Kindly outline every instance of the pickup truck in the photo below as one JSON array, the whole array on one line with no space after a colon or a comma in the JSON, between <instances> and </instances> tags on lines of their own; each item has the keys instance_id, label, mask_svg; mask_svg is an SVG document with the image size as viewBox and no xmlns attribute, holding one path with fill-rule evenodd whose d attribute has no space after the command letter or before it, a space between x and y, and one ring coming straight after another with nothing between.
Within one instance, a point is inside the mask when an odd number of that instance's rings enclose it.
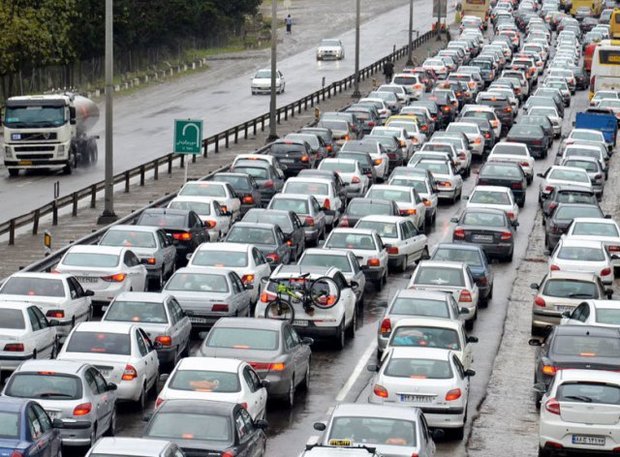
<instances>
[{"instance_id":1,"label":"pickup truck","mask_svg":"<svg viewBox=\"0 0 620 457\"><path fill-rule=\"evenodd\" d=\"M576 119L574 125L575 128L590 129L601 131L610 150L616 145L616 138L618 130L618 122L614 114L611 110L598 108L589 108L584 112L576 113Z\"/></svg>"}]
</instances>

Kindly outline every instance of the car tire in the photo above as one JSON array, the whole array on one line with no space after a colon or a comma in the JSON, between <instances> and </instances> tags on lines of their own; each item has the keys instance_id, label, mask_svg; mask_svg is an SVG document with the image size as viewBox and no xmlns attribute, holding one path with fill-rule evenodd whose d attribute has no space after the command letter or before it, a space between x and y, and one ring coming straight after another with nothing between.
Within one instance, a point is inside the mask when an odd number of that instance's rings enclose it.
<instances>
[{"instance_id":1,"label":"car tire","mask_svg":"<svg viewBox=\"0 0 620 457\"><path fill-rule=\"evenodd\" d=\"M514 253L514 247L513 249L510 253L510 254L505 257L505 261L509 263L512 262Z\"/></svg>"},{"instance_id":2,"label":"car tire","mask_svg":"<svg viewBox=\"0 0 620 457\"><path fill-rule=\"evenodd\" d=\"M17 177L19 174L19 169L8 169L9 175L11 177Z\"/></svg>"},{"instance_id":3,"label":"car tire","mask_svg":"<svg viewBox=\"0 0 620 457\"><path fill-rule=\"evenodd\" d=\"M474 326L474 322L476 319L476 317L472 317L472 318L465 321L465 329L469 331L471 331L472 330Z\"/></svg>"},{"instance_id":4,"label":"car tire","mask_svg":"<svg viewBox=\"0 0 620 457\"><path fill-rule=\"evenodd\" d=\"M350 325L346 332L348 337L352 339L353 337L354 339L356 334L357 318L357 314L356 310L354 310L352 320Z\"/></svg>"},{"instance_id":5,"label":"car tire","mask_svg":"<svg viewBox=\"0 0 620 457\"><path fill-rule=\"evenodd\" d=\"M383 286L384 282L383 281L383 277L378 280L374 281L375 290L378 292L380 292L383 290Z\"/></svg>"},{"instance_id":6,"label":"car tire","mask_svg":"<svg viewBox=\"0 0 620 457\"><path fill-rule=\"evenodd\" d=\"M552 455L550 450L539 447L538 450L538 457L551 457L551 455Z\"/></svg>"},{"instance_id":7,"label":"car tire","mask_svg":"<svg viewBox=\"0 0 620 457\"><path fill-rule=\"evenodd\" d=\"M402 260L399 266L399 271L403 273L406 272L407 268L407 255L406 255L404 256L403 256Z\"/></svg>"},{"instance_id":8,"label":"car tire","mask_svg":"<svg viewBox=\"0 0 620 457\"><path fill-rule=\"evenodd\" d=\"M450 430L451 439L455 440L456 441L462 441L464 437L464 430L465 426L460 427Z\"/></svg>"},{"instance_id":9,"label":"car tire","mask_svg":"<svg viewBox=\"0 0 620 457\"><path fill-rule=\"evenodd\" d=\"M91 447L94 445L97 440L97 424L95 423L92 428L92 430L89 438L90 444L87 446Z\"/></svg>"},{"instance_id":10,"label":"car tire","mask_svg":"<svg viewBox=\"0 0 620 457\"><path fill-rule=\"evenodd\" d=\"M346 340L345 324L344 317L343 318L338 328L338 330L335 339L336 344L336 348L340 350L344 349Z\"/></svg>"},{"instance_id":11,"label":"car tire","mask_svg":"<svg viewBox=\"0 0 620 457\"><path fill-rule=\"evenodd\" d=\"M117 423L116 422L117 418L117 414L116 405L114 405L113 410L111 416L110 424L104 435L105 436L111 437L115 436L116 432Z\"/></svg>"},{"instance_id":12,"label":"car tire","mask_svg":"<svg viewBox=\"0 0 620 457\"><path fill-rule=\"evenodd\" d=\"M289 408L293 408L294 407L295 399L296 386L294 377L292 377L290 382L286 397L285 398L286 403Z\"/></svg>"},{"instance_id":13,"label":"car tire","mask_svg":"<svg viewBox=\"0 0 620 457\"><path fill-rule=\"evenodd\" d=\"M306 392L310 390L310 377L311 375L310 370L311 358L308 358L308 363L305 374L304 379L301 385L302 389Z\"/></svg>"},{"instance_id":14,"label":"car tire","mask_svg":"<svg viewBox=\"0 0 620 457\"><path fill-rule=\"evenodd\" d=\"M139 411L144 411L146 403L146 395L147 397L146 389L146 385L143 385L140 395L136 403L137 406Z\"/></svg>"}]
</instances>

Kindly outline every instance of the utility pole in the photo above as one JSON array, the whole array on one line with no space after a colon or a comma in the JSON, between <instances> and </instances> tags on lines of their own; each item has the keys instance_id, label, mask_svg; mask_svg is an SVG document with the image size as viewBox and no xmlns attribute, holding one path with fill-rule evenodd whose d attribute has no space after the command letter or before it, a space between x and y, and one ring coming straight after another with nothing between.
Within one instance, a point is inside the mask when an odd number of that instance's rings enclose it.
<instances>
[{"instance_id":1,"label":"utility pole","mask_svg":"<svg viewBox=\"0 0 620 457\"><path fill-rule=\"evenodd\" d=\"M437 36L436 41L441 41L441 14L442 0L436 0L438 9L437 10Z\"/></svg>"},{"instance_id":2,"label":"utility pole","mask_svg":"<svg viewBox=\"0 0 620 457\"><path fill-rule=\"evenodd\" d=\"M408 42L408 59L405 65L408 66L413 66L413 60L412 55L413 49L413 45L412 41L413 41L412 35L413 31L413 0L410 0L409 15L409 19Z\"/></svg>"},{"instance_id":3,"label":"utility pole","mask_svg":"<svg viewBox=\"0 0 620 457\"><path fill-rule=\"evenodd\" d=\"M118 218L114 211L114 194L113 171L113 93L114 89L113 80L113 0L105 0L105 106L106 110L105 123L105 162L104 211L99 217L97 223L101 225L109 224L117 220Z\"/></svg>"},{"instance_id":4,"label":"utility pole","mask_svg":"<svg viewBox=\"0 0 620 457\"><path fill-rule=\"evenodd\" d=\"M356 0L356 25L355 58L355 70L354 91L351 98L360 98L361 94L359 90L359 82L360 80L359 69L360 41L360 0Z\"/></svg>"},{"instance_id":5,"label":"utility pole","mask_svg":"<svg viewBox=\"0 0 620 457\"><path fill-rule=\"evenodd\" d=\"M270 106L270 119L269 121L270 131L267 142L272 142L278 139L276 128L276 88L277 56L277 29L278 25L277 18L277 0L272 0L271 43L271 83Z\"/></svg>"}]
</instances>

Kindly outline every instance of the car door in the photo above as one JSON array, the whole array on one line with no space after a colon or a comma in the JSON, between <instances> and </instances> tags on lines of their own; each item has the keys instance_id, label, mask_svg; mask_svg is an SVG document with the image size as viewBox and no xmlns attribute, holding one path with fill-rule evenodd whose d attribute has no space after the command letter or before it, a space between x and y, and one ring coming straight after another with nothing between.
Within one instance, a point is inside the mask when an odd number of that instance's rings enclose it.
<instances>
[{"instance_id":1,"label":"car door","mask_svg":"<svg viewBox=\"0 0 620 457\"><path fill-rule=\"evenodd\" d=\"M375 245L377 249L377 256L380 260L380 264L387 270L388 264L388 255L387 250L383 241L379 235L373 233L373 237L375 241Z\"/></svg>"},{"instance_id":2,"label":"car door","mask_svg":"<svg viewBox=\"0 0 620 457\"><path fill-rule=\"evenodd\" d=\"M271 274L271 268L269 264L262 253L258 249L254 247L252 250L252 254L253 260L255 264L255 276L256 278L254 282L255 287L261 287L263 277L268 279ZM260 295L260 290L255 291L254 297Z\"/></svg>"},{"instance_id":3,"label":"car door","mask_svg":"<svg viewBox=\"0 0 620 457\"><path fill-rule=\"evenodd\" d=\"M178 319L177 324L178 329L179 339L182 342L180 347L183 349L187 347L189 349L190 338L192 326L189 318L184 311L176 299L172 298L170 301L170 305Z\"/></svg>"},{"instance_id":4,"label":"car door","mask_svg":"<svg viewBox=\"0 0 620 457\"><path fill-rule=\"evenodd\" d=\"M274 228L276 243L277 246L276 251L282 260L282 264L286 264L290 263L291 259L291 247L286 243L284 234L279 226L275 226Z\"/></svg>"},{"instance_id":5,"label":"car door","mask_svg":"<svg viewBox=\"0 0 620 457\"><path fill-rule=\"evenodd\" d=\"M172 341L172 345L175 349L176 354L180 354L184 347L184 341L181 334L180 329L180 318L176 311L171 303L173 297L171 297L165 301L164 304L165 311L167 315L168 327L165 333L170 336Z\"/></svg>"},{"instance_id":6,"label":"car door","mask_svg":"<svg viewBox=\"0 0 620 457\"><path fill-rule=\"evenodd\" d=\"M145 361L145 365L148 375L148 379L151 379L152 384L156 383L159 372L159 361L157 353L150 339L144 330L138 327L138 337L141 338L144 345L146 349L146 354L144 357Z\"/></svg>"},{"instance_id":7,"label":"car door","mask_svg":"<svg viewBox=\"0 0 620 457\"><path fill-rule=\"evenodd\" d=\"M157 237L160 249L162 252L163 261L164 265L164 274L170 274L173 272L175 263L176 255L176 248L173 243L169 236L162 230L157 230Z\"/></svg>"},{"instance_id":8,"label":"car door","mask_svg":"<svg viewBox=\"0 0 620 457\"><path fill-rule=\"evenodd\" d=\"M312 207L311 213L314 215L317 227L320 233L325 227L326 221L326 216L317 200L313 197L310 198Z\"/></svg>"},{"instance_id":9,"label":"car door","mask_svg":"<svg viewBox=\"0 0 620 457\"><path fill-rule=\"evenodd\" d=\"M221 206L217 201L213 201L214 212L217 219L217 222L221 236L224 237L228 232L230 228L232 221L232 217L224 215Z\"/></svg>"},{"instance_id":10,"label":"car door","mask_svg":"<svg viewBox=\"0 0 620 457\"><path fill-rule=\"evenodd\" d=\"M297 257L299 257L303 251L305 246L305 236L304 232L303 225L296 213L290 212L293 228L292 238L292 242L295 247Z\"/></svg>"},{"instance_id":11,"label":"car door","mask_svg":"<svg viewBox=\"0 0 620 457\"><path fill-rule=\"evenodd\" d=\"M55 352L56 340L56 330L54 327L50 327L48 321L39 308L35 306L28 307L28 314L33 330L37 358L52 358L53 353Z\"/></svg>"},{"instance_id":12,"label":"car door","mask_svg":"<svg viewBox=\"0 0 620 457\"><path fill-rule=\"evenodd\" d=\"M225 183L227 197L230 203L228 207L228 211L232 212L232 221L240 220L240 214L241 202L239 198L229 183Z\"/></svg>"},{"instance_id":13,"label":"car door","mask_svg":"<svg viewBox=\"0 0 620 457\"><path fill-rule=\"evenodd\" d=\"M145 266L141 264L139 258L131 251L127 250L124 255L123 261L130 281L130 288L134 291L144 291L146 288L146 270Z\"/></svg>"},{"instance_id":14,"label":"car door","mask_svg":"<svg viewBox=\"0 0 620 457\"><path fill-rule=\"evenodd\" d=\"M354 314L356 310L356 302L357 302L355 294L353 290L347 282L343 274L339 270L334 274L332 279L336 282L337 287L340 289L341 293L339 301L343 303L344 308L345 312L345 326L347 326L351 323Z\"/></svg>"},{"instance_id":15,"label":"car door","mask_svg":"<svg viewBox=\"0 0 620 457\"><path fill-rule=\"evenodd\" d=\"M459 328L459 338L461 342L461 346L463 347L463 353L462 364L466 370L470 368L473 362L473 351L472 344L467 341L467 337L465 333L464 327Z\"/></svg>"},{"instance_id":16,"label":"car door","mask_svg":"<svg viewBox=\"0 0 620 457\"><path fill-rule=\"evenodd\" d=\"M352 281L356 282L359 286L356 288L352 288L357 298L358 303L362 302L363 295L366 282L365 277L358 260L356 256L349 252L347 255L353 274Z\"/></svg>"},{"instance_id":17,"label":"car door","mask_svg":"<svg viewBox=\"0 0 620 457\"><path fill-rule=\"evenodd\" d=\"M110 417L110 410L108 404L107 405L106 388L107 384L100 373L95 368L88 368L84 373L84 378L86 382L85 390L86 388L91 395L86 395L92 402L92 406L96 413L97 427L98 434L101 434L108 429ZM94 375L101 377L100 383L102 383L100 387Z\"/></svg>"},{"instance_id":18,"label":"car door","mask_svg":"<svg viewBox=\"0 0 620 457\"><path fill-rule=\"evenodd\" d=\"M467 287L471 292L473 302L476 303L476 307L478 307L479 299L479 290L477 285L473 279L470 268L466 264L465 269L465 273L466 277Z\"/></svg>"},{"instance_id":19,"label":"car door","mask_svg":"<svg viewBox=\"0 0 620 457\"><path fill-rule=\"evenodd\" d=\"M411 247L411 251L414 259L420 260L422 254L427 246L427 237L416 228L412 224L410 221L405 221L405 225L407 228L407 240Z\"/></svg>"},{"instance_id":20,"label":"car door","mask_svg":"<svg viewBox=\"0 0 620 457\"><path fill-rule=\"evenodd\" d=\"M432 438L427 422L423 414L421 414L419 420L420 424L421 438L421 442L422 446L420 448L421 452L420 457L435 457L436 447L434 441Z\"/></svg>"},{"instance_id":21,"label":"car door","mask_svg":"<svg viewBox=\"0 0 620 457\"><path fill-rule=\"evenodd\" d=\"M90 319L91 304L91 300L90 296L86 296L84 290L77 280L73 277L68 277L67 282L69 289L69 293L71 300L70 305L72 314L75 318L75 324Z\"/></svg>"},{"instance_id":22,"label":"car door","mask_svg":"<svg viewBox=\"0 0 620 457\"><path fill-rule=\"evenodd\" d=\"M131 334L133 339L135 340L135 346L137 346L137 352L132 351L131 360L138 373L138 375L146 385L147 391L150 387L153 374L153 365L148 347L146 341L142 335L141 329L134 329ZM131 347L134 347L133 343Z\"/></svg>"},{"instance_id":23,"label":"car door","mask_svg":"<svg viewBox=\"0 0 620 457\"><path fill-rule=\"evenodd\" d=\"M28 405L26 413L27 415L27 421L29 426L33 444L32 448L36 450L34 453L37 457L55 457L59 454L61 441L58 437L58 432L52 427L52 423L47 414L39 404L33 402ZM34 454L30 452L30 457Z\"/></svg>"},{"instance_id":24,"label":"car door","mask_svg":"<svg viewBox=\"0 0 620 457\"><path fill-rule=\"evenodd\" d=\"M264 419L266 406L267 396L266 388L262 386L262 382L259 377L251 367L245 364L242 375L247 387L249 393L248 404L248 410L252 416L258 419Z\"/></svg>"},{"instance_id":25,"label":"car door","mask_svg":"<svg viewBox=\"0 0 620 457\"><path fill-rule=\"evenodd\" d=\"M296 381L299 382L304 378L306 366L304 365L303 355L299 350L299 344L293 336L292 327L288 324L283 327L282 333L285 351L289 356L290 360L294 368L294 376Z\"/></svg>"}]
</instances>

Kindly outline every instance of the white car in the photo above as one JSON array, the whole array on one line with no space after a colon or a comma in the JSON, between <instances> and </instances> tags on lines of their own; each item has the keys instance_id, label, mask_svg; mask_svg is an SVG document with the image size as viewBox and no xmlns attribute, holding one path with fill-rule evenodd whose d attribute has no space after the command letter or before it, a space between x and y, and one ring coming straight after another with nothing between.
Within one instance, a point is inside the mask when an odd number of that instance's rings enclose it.
<instances>
[{"instance_id":1,"label":"white car","mask_svg":"<svg viewBox=\"0 0 620 457\"><path fill-rule=\"evenodd\" d=\"M475 186L472 193L467 199L466 209L473 208L491 208L503 210L513 224L518 221L519 209L512 192L510 188L499 186L483 186Z\"/></svg>"},{"instance_id":2,"label":"white car","mask_svg":"<svg viewBox=\"0 0 620 457\"><path fill-rule=\"evenodd\" d=\"M137 402L140 409L144 409L147 396L152 389L156 389L159 372L159 362L156 349L144 331L135 324L120 322L86 322L78 325L72 330L58 355L58 360L75 360L87 362L95 366L108 382L112 382L118 386L117 392L119 400L128 400Z\"/></svg>"},{"instance_id":3,"label":"white car","mask_svg":"<svg viewBox=\"0 0 620 457\"><path fill-rule=\"evenodd\" d=\"M431 70L437 75L438 79L442 80L447 78L448 73L448 69L443 60L436 58L428 58L422 63L422 68L426 70Z\"/></svg>"},{"instance_id":4,"label":"white car","mask_svg":"<svg viewBox=\"0 0 620 457\"><path fill-rule=\"evenodd\" d=\"M562 313L561 325L590 325L607 326L620 328L620 300L587 300L579 304L574 310Z\"/></svg>"},{"instance_id":5,"label":"white car","mask_svg":"<svg viewBox=\"0 0 620 457\"><path fill-rule=\"evenodd\" d=\"M33 358L42 359L50 359L55 358L58 351L57 333L55 326L58 322L53 320L48 321L37 305L24 302L7 302L0 302L0 365L3 370L14 370L25 360Z\"/></svg>"},{"instance_id":6,"label":"white car","mask_svg":"<svg viewBox=\"0 0 620 457\"><path fill-rule=\"evenodd\" d=\"M425 92L425 85L419 80L419 75L415 74L407 73L395 73L392 79L391 84L395 84L405 86L410 89L413 93L415 100L419 99Z\"/></svg>"},{"instance_id":7,"label":"white car","mask_svg":"<svg viewBox=\"0 0 620 457\"><path fill-rule=\"evenodd\" d=\"M461 111L460 118L465 121L467 120L467 117L480 117L489 120L490 124L494 131L496 139L499 139L501 135L501 130L502 126L500 121L492 106L481 105L475 104L468 104L464 105ZM472 114L467 115L467 113L476 113ZM478 114L483 113L485 114Z\"/></svg>"},{"instance_id":8,"label":"white car","mask_svg":"<svg viewBox=\"0 0 620 457\"><path fill-rule=\"evenodd\" d=\"M186 183L180 190L176 196L182 197L212 197L216 199L220 205L220 209L224 212L230 212L231 221L237 221L240 217L241 201L229 183L221 181L192 181Z\"/></svg>"},{"instance_id":9,"label":"white car","mask_svg":"<svg viewBox=\"0 0 620 457\"><path fill-rule=\"evenodd\" d=\"M360 99L358 103L360 104L371 103L375 104L381 120L384 121L392 114L392 112L385 100L375 97L366 97Z\"/></svg>"},{"instance_id":10,"label":"white car","mask_svg":"<svg viewBox=\"0 0 620 457\"><path fill-rule=\"evenodd\" d=\"M277 157L267 154L236 154L232 164L230 168L234 168L238 161L254 161L265 162L274 167L279 177L283 179L285 178L283 171L282 165L279 161Z\"/></svg>"},{"instance_id":11,"label":"white car","mask_svg":"<svg viewBox=\"0 0 620 457\"><path fill-rule=\"evenodd\" d=\"M319 163L318 170L327 170L336 172L340 177L345 185L345 190L347 198L362 197L366 192L370 185L370 180L361 170L359 161L353 159L331 158L325 158Z\"/></svg>"},{"instance_id":12,"label":"white car","mask_svg":"<svg viewBox=\"0 0 620 457\"><path fill-rule=\"evenodd\" d=\"M189 197L181 197L183 196L172 199L167 207L169 208L191 210L195 212L203 222L209 234L209 241L213 242L218 241L227 235L231 225L231 213L223 211L219 202L215 197L199 197L195 196Z\"/></svg>"},{"instance_id":13,"label":"white car","mask_svg":"<svg viewBox=\"0 0 620 457\"><path fill-rule=\"evenodd\" d=\"M552 166L543 174L538 172L537 176L543 178L539 185L539 202L542 202L542 199L549 195L556 186L569 185L578 185L593 191L591 181L586 171L578 168L558 166Z\"/></svg>"},{"instance_id":14,"label":"white car","mask_svg":"<svg viewBox=\"0 0 620 457\"><path fill-rule=\"evenodd\" d=\"M301 303L292 302L295 312L295 318L292 324L299 335L322 338L332 338L338 349L342 350L346 342L346 336L354 337L357 322L356 303L357 299L354 289L360 286L356 284L349 284L339 269L332 267L301 267L297 265L280 265L273 272L270 279L264 287L255 309L255 318L265 318L267 305L277 297L275 280L291 280L298 281L301 274L310 273L305 281L311 281L324 276L332 278L340 289L340 297L334 306L327 309L321 309L314 307L310 313L306 312Z\"/></svg>"},{"instance_id":15,"label":"white car","mask_svg":"<svg viewBox=\"0 0 620 457\"><path fill-rule=\"evenodd\" d=\"M598 241L602 242L610 255L620 255L620 227L617 222L611 219L597 218L574 218L567 229L566 236L575 239L581 239L593 241ZM616 267L620 267L620 260L616 259L612 259L612 264Z\"/></svg>"},{"instance_id":16,"label":"white car","mask_svg":"<svg viewBox=\"0 0 620 457\"><path fill-rule=\"evenodd\" d=\"M608 145L602 132L598 130L590 129L572 129L569 135L564 142L576 142L580 140L584 141L588 141L595 142L603 144L607 146ZM609 151L613 148L613 144L612 147L608 147Z\"/></svg>"},{"instance_id":17,"label":"white car","mask_svg":"<svg viewBox=\"0 0 620 457\"><path fill-rule=\"evenodd\" d=\"M271 94L271 69L260 69L255 74L251 80L251 91L252 95L261 94ZM276 70L275 81L275 90L278 95L285 91L285 79L282 73L278 70Z\"/></svg>"},{"instance_id":18,"label":"white car","mask_svg":"<svg viewBox=\"0 0 620 457\"><path fill-rule=\"evenodd\" d=\"M84 289L73 276L64 274L39 273L31 272L18 272L10 276L2 285L0 289L0 301L21 301L37 305L48 319L58 320L57 333L60 339L64 338L76 324L91 319L91 302L92 292Z\"/></svg>"},{"instance_id":19,"label":"white car","mask_svg":"<svg viewBox=\"0 0 620 457\"><path fill-rule=\"evenodd\" d=\"M583 455L593 452L613 454L620 445L620 429L617 425L620 409L618 401L620 394L620 373L597 370L569 369L558 371L541 401L539 424L539 456L550 456L552 451L559 448Z\"/></svg>"},{"instance_id":20,"label":"white car","mask_svg":"<svg viewBox=\"0 0 620 457\"><path fill-rule=\"evenodd\" d=\"M373 184L366 194L364 198L390 200L395 202L398 207L401 216L411 219L417 229L422 232L426 232L426 207L422 199L418 194L415 188L407 186L398 186L386 184Z\"/></svg>"},{"instance_id":21,"label":"white car","mask_svg":"<svg viewBox=\"0 0 620 457\"><path fill-rule=\"evenodd\" d=\"M389 257L384 243L375 230L347 228L336 228L330 233L323 246L326 249L346 249L351 251L358 259L364 271L367 280L373 283L376 289L380 291L386 285L388 272L388 261Z\"/></svg>"},{"instance_id":22,"label":"white car","mask_svg":"<svg viewBox=\"0 0 620 457\"><path fill-rule=\"evenodd\" d=\"M110 437L102 437L86 452L86 457L98 457L104 455L108 457L180 457L184 455L179 446L172 441L142 438Z\"/></svg>"},{"instance_id":23,"label":"white car","mask_svg":"<svg viewBox=\"0 0 620 457\"><path fill-rule=\"evenodd\" d=\"M601 241L593 241L570 237L562 236L552 253L549 255L548 264L550 271L590 273L597 275L601 280L604 285L611 286L614 280L614 269L612 263L612 258ZM618 256L614 255L614 261Z\"/></svg>"},{"instance_id":24,"label":"white car","mask_svg":"<svg viewBox=\"0 0 620 457\"><path fill-rule=\"evenodd\" d=\"M382 358L386 357L390 350L397 347L419 347L425 349L435 348L453 351L461 362L465 369L469 369L474 361L473 352L471 344L478 342L478 337L467 337L462 321L433 317L419 317L415 316L398 320L393 328Z\"/></svg>"},{"instance_id":25,"label":"white car","mask_svg":"<svg viewBox=\"0 0 620 457\"><path fill-rule=\"evenodd\" d=\"M343 60L345 57L345 52L343 44L341 40L337 39L322 39L316 51L316 59L319 60L330 60L328 59Z\"/></svg>"},{"instance_id":26,"label":"white car","mask_svg":"<svg viewBox=\"0 0 620 457\"><path fill-rule=\"evenodd\" d=\"M457 132L464 133L467 137L472 150L472 154L480 156L483 156L486 141L478 125L474 123L462 122L451 122L446 129L447 133Z\"/></svg>"},{"instance_id":27,"label":"white car","mask_svg":"<svg viewBox=\"0 0 620 457\"><path fill-rule=\"evenodd\" d=\"M266 386L268 382L261 381L258 375L248 363L238 359L206 357L188 357L179 361L170 374L161 376L165 383L156 400L156 408L168 400L210 400L242 404L249 413L253 420L264 419L266 414L267 394ZM255 386L255 380L259 385Z\"/></svg>"},{"instance_id":28,"label":"white car","mask_svg":"<svg viewBox=\"0 0 620 457\"><path fill-rule=\"evenodd\" d=\"M460 262L434 261L426 260L419 263L412 275L407 287L416 289L427 290L438 290L452 293L459 306L467 309L469 311L465 315L467 328L472 328L477 315L479 300L479 290L473 278L470 270L467 264Z\"/></svg>"},{"instance_id":29,"label":"white car","mask_svg":"<svg viewBox=\"0 0 620 457\"><path fill-rule=\"evenodd\" d=\"M526 177L528 184L531 184L533 180L535 159L531 156L527 145L520 143L504 141L496 144L491 151L487 158L487 161L501 161L517 163L520 165Z\"/></svg>"},{"instance_id":30,"label":"white car","mask_svg":"<svg viewBox=\"0 0 620 457\"><path fill-rule=\"evenodd\" d=\"M252 304L257 302L260 292L260 285L263 280L269 278L271 271L270 265L260 251L255 245L243 243L237 243L221 242L219 243L203 243L196 249L189 259L187 267L218 267L232 270L238 275L245 286L252 285L253 289L250 290L252 298Z\"/></svg>"},{"instance_id":31,"label":"white car","mask_svg":"<svg viewBox=\"0 0 620 457\"><path fill-rule=\"evenodd\" d=\"M378 216L366 216L360 219L354 228L375 230L387 245L388 261L389 266L395 267L404 272L410 266L423 259L428 259L428 240L426 236L415 227L412 221L407 218L396 216Z\"/></svg>"},{"instance_id":32,"label":"white car","mask_svg":"<svg viewBox=\"0 0 620 457\"><path fill-rule=\"evenodd\" d=\"M408 164L408 166L415 166L415 163L423 158L432 158L432 156L421 155L423 153L440 153L445 154L454 165L456 172L462 175L467 175L467 171L471 163L471 154L462 158L457 151L457 146L440 138L438 138L434 135L430 142L425 143L416 154L414 154Z\"/></svg>"},{"instance_id":33,"label":"white car","mask_svg":"<svg viewBox=\"0 0 620 457\"><path fill-rule=\"evenodd\" d=\"M554 137L559 138L562 132L561 133L563 119L558 113L556 108L544 106L532 106L527 112L527 116L546 116L550 121L552 125L553 129Z\"/></svg>"},{"instance_id":34,"label":"white car","mask_svg":"<svg viewBox=\"0 0 620 457\"><path fill-rule=\"evenodd\" d=\"M405 86L397 84L384 84L379 86L376 90L376 92L390 92L395 94L402 105L406 105L415 99L413 91L409 89Z\"/></svg>"},{"instance_id":35,"label":"white car","mask_svg":"<svg viewBox=\"0 0 620 457\"><path fill-rule=\"evenodd\" d=\"M451 434L455 439L462 440L464 436L464 429L467 418L467 408L471 376L475 374L474 370L464 368L456 353L450 350L427 347L394 347L384 356L381 366L369 365L369 370L378 372L372 381L373 388L368 399L369 403L395 405L406 407L417 407L422 410L429 426L443 429Z\"/></svg>"},{"instance_id":36,"label":"white car","mask_svg":"<svg viewBox=\"0 0 620 457\"><path fill-rule=\"evenodd\" d=\"M92 304L96 307L100 307L110 302L122 292L133 291L145 291L147 283L147 268L131 250L123 247L102 246L96 245L73 245L65 254L55 268L55 272L70 274L74 276L83 288L93 291Z\"/></svg>"},{"instance_id":37,"label":"white car","mask_svg":"<svg viewBox=\"0 0 620 457\"><path fill-rule=\"evenodd\" d=\"M449 200L454 203L461 198L463 189L463 180L460 174L458 174L452 165L448 162L444 161L423 159L415 164L415 168L419 168L429 170L432 174L436 181L437 190L439 199Z\"/></svg>"},{"instance_id":38,"label":"white car","mask_svg":"<svg viewBox=\"0 0 620 457\"><path fill-rule=\"evenodd\" d=\"M420 175L398 175L391 178L388 182L389 185L402 186L408 186L414 188L418 193L426 207L426 225L428 229L435 222L438 205L438 194L430 180L426 176Z\"/></svg>"},{"instance_id":39,"label":"white car","mask_svg":"<svg viewBox=\"0 0 620 457\"><path fill-rule=\"evenodd\" d=\"M344 203L337 192L332 181L328 179L322 179L314 177L292 177L287 179L282 190L281 194L304 194L314 196L325 213L326 223L329 226L337 226L341 216L341 212L344 207Z\"/></svg>"}]
</instances>

